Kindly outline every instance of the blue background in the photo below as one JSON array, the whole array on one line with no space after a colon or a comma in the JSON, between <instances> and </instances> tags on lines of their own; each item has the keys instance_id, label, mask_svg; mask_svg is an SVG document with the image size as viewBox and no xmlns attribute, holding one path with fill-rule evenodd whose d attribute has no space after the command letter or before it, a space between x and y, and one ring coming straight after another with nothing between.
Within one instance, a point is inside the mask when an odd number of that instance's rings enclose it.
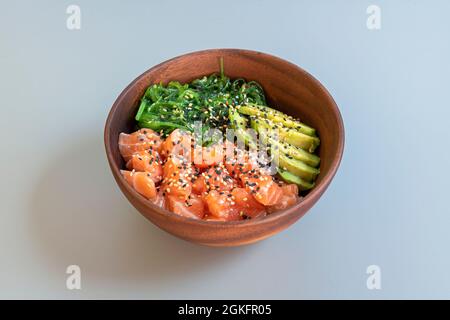
<instances>
[{"instance_id":1,"label":"blue background","mask_svg":"<svg viewBox=\"0 0 450 320\"><path fill-rule=\"evenodd\" d=\"M0 298L383 298L450 298L450 279L448 190L450 154L449 103L450 1L355 1L117 1L14 1L2 2L0 14L0 67L2 158L0 246ZM218 249L194 245L168 235L145 220L127 201L114 182L105 158L102 137L104 121L115 98L132 79L160 61L191 51L218 47L246 48L271 53L298 64L319 79L328 89L340 107L346 128L346 147L342 164L331 186L318 204L294 226L268 240L246 247ZM70 264L80 265L82 272L82 290L67 290L65 269ZM69 4L80 5L82 17L81 30L71 31L66 28L66 9ZM381 7L381 30L368 30L366 9L371 3ZM366 268L374 264L381 268L381 290L368 290Z\"/></svg>"}]
</instances>

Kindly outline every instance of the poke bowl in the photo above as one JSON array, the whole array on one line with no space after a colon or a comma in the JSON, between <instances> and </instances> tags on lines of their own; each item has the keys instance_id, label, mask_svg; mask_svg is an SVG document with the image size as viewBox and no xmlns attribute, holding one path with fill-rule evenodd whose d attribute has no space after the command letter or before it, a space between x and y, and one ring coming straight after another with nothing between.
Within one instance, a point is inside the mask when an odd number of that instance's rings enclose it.
<instances>
[{"instance_id":1,"label":"poke bowl","mask_svg":"<svg viewBox=\"0 0 450 320\"><path fill-rule=\"evenodd\" d=\"M236 246L252 243L269 237L289 227L305 214L320 198L331 182L339 166L344 148L344 126L338 107L329 93L319 81L299 67L280 58L260 52L238 49L212 49L189 53L166 61L151 68L132 81L122 92L112 106L105 124L104 139L106 154L114 178L124 195L139 212L158 227L180 238L203 245L216 246ZM195 90L200 90L205 83L222 82L231 93L212 96L226 99L211 108L202 108L199 117L204 120L203 113L208 115L208 119L224 127L231 126L238 132L246 132L238 126L245 121L245 126L254 128L259 136L285 151L276 163L276 177L270 178L271 190L257 184L264 179L254 170L237 173L226 164L195 166L195 162L188 162L193 185L188 185L190 194L183 198L186 206L172 200L181 198L167 193L174 192L173 181L168 175L169 159L180 157L169 153L183 138L177 141L172 137L186 126L180 120L197 114L189 108L194 104L187 102L177 106L177 100L173 103L165 99L177 90L185 90L181 99L194 99ZM206 179L211 177L208 170L220 173L227 171L227 178L233 181L234 187L225 190L212 188ZM283 195L281 190L296 189L295 201L288 206L280 206ZM236 198L240 192L253 200L246 208L235 209L237 200L223 201ZM269 134L272 127L280 128L282 134L280 146ZM163 99L165 104L175 108L168 111L164 108L155 113L156 99ZM136 169L144 155L146 168L150 162L153 177L149 171ZM174 175L182 186L186 189L186 185L177 172L170 171L170 176ZM190 191L198 187L199 176L205 188L198 192ZM192 214L192 209L197 207L197 201L201 207L201 215ZM246 137L244 145L250 144L252 137ZM235 92L243 92L243 97L234 96ZM164 114L173 120L164 122ZM214 103L209 97L203 104ZM246 166L250 162L247 158L241 166ZM132 140L135 139L135 145L125 144ZM260 101L254 91L263 96ZM229 207L216 205L225 202ZM256 215L255 208L261 208Z\"/></svg>"}]
</instances>

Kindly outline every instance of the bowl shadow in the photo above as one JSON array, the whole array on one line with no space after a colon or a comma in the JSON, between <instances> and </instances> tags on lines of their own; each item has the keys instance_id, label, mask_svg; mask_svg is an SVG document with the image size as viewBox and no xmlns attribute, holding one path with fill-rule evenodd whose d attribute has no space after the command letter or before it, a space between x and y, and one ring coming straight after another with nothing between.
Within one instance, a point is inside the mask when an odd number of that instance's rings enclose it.
<instances>
[{"instance_id":1,"label":"bowl shadow","mask_svg":"<svg viewBox=\"0 0 450 320\"><path fill-rule=\"evenodd\" d=\"M244 254L248 255L253 249L249 246L233 248L210 248L187 242L174 237L159 229L138 213L121 193L114 180L107 163L101 133L94 133L67 142L58 155L49 160L33 188L29 203L29 231L34 243L36 252L40 254L49 269L57 269L63 272L68 265L78 264L84 274L98 281L151 281L153 287L161 286L169 282L178 282L189 275L200 274L210 268L219 270Z\"/></svg>"}]
</instances>

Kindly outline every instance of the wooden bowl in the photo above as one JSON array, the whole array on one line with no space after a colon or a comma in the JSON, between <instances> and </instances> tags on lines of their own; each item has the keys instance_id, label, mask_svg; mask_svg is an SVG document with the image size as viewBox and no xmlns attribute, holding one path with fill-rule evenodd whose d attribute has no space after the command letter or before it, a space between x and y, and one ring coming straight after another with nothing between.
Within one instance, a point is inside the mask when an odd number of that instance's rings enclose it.
<instances>
[{"instance_id":1,"label":"wooden bowl","mask_svg":"<svg viewBox=\"0 0 450 320\"><path fill-rule=\"evenodd\" d=\"M104 136L107 157L114 177L121 190L137 210L159 227L176 236L196 243L213 246L234 246L252 243L276 234L294 223L314 205L325 191L336 173L342 157L344 145L344 129L342 119L336 103L320 82L296 65L271 55L253 51L234 49L213 49L186 54L166 61L146 71L125 88L113 105L106 122ZM129 186L121 175L119 170L125 166L118 149L118 137L120 132L131 132L136 128L134 119L140 99L150 84L174 80L185 82L219 71L219 60L221 56L224 60L225 74L231 78L243 78L247 80L255 80L263 86L270 105L290 115L298 117L304 122L317 129L321 142L318 152L321 158L320 172L315 187L304 197L303 201L294 206L259 219L230 222L214 222L190 219L180 216L154 205L142 197Z\"/></svg>"}]
</instances>

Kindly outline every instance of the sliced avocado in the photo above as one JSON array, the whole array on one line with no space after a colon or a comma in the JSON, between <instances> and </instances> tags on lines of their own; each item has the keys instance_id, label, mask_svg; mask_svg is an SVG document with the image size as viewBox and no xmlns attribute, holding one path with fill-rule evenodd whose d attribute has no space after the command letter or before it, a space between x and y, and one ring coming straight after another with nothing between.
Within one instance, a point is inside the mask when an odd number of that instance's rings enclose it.
<instances>
[{"instance_id":1,"label":"sliced avocado","mask_svg":"<svg viewBox=\"0 0 450 320\"><path fill-rule=\"evenodd\" d=\"M289 144L284 142L279 142L278 144L281 152L285 153L285 154L303 162L313 167L317 167L320 163L320 159L321 158L316 155L310 153L302 149ZM270 143L274 143L273 139L268 138Z\"/></svg>"},{"instance_id":2,"label":"sliced avocado","mask_svg":"<svg viewBox=\"0 0 450 320\"><path fill-rule=\"evenodd\" d=\"M317 167L320 162L320 157L319 157L304 150L288 143L282 141L278 141L270 137L269 132L268 134L268 129L260 125L253 118L251 121L251 125L254 130L258 131L262 140L264 144L269 144L273 146L283 153L294 158L295 159L300 160L313 167Z\"/></svg>"},{"instance_id":3,"label":"sliced avocado","mask_svg":"<svg viewBox=\"0 0 450 320\"><path fill-rule=\"evenodd\" d=\"M229 110L229 119L231 123L231 127L235 130L236 137L250 147L250 149L256 150L257 146L254 138L247 130L247 126L248 120L244 117L240 115L237 111L231 108Z\"/></svg>"},{"instance_id":4,"label":"sliced avocado","mask_svg":"<svg viewBox=\"0 0 450 320\"><path fill-rule=\"evenodd\" d=\"M277 123L281 124L285 127L294 129L304 134L315 137L316 133L315 129L308 126L292 117L285 114L280 111L270 108L270 107L251 104L239 106L238 111L241 113L250 116L255 116L261 118L265 118Z\"/></svg>"},{"instance_id":5,"label":"sliced avocado","mask_svg":"<svg viewBox=\"0 0 450 320\"><path fill-rule=\"evenodd\" d=\"M295 159L284 154L280 153L278 159L278 164L281 169L289 171L293 174L309 182L314 181L317 176L320 172L320 170L312 167L299 160Z\"/></svg>"},{"instance_id":6,"label":"sliced avocado","mask_svg":"<svg viewBox=\"0 0 450 320\"><path fill-rule=\"evenodd\" d=\"M289 128L285 128L267 119L259 119L255 117L252 117L252 121L256 122L252 126L258 127L257 131L262 131L264 128L268 130L268 133L271 138L274 138L274 134L277 132L281 141L287 143L305 150L312 154L320 143L320 139L317 137L312 137L310 136Z\"/></svg>"},{"instance_id":7,"label":"sliced avocado","mask_svg":"<svg viewBox=\"0 0 450 320\"><path fill-rule=\"evenodd\" d=\"M321 170L313 167L285 152L284 153L281 147L278 156L274 159L277 163L278 169L284 172L287 171L294 176L297 182L301 183L299 186L304 190L308 190L314 186L313 182ZM236 136L244 141L251 148L257 148L256 142L251 134L247 132L248 119L235 110L230 108L229 113L229 118L231 122L231 127L235 130ZM269 136L271 125L271 121L266 119L261 120L257 118L253 118L252 125L253 128L264 137L264 133L266 133L268 139L272 139L275 143L270 147L277 146L276 140ZM305 137L311 141L320 140L316 137L312 137L298 132L296 133ZM308 147L310 149L314 149L314 143L310 143ZM288 129L282 128L280 132L284 130L286 133ZM308 153L304 151L303 155Z\"/></svg>"},{"instance_id":8,"label":"sliced avocado","mask_svg":"<svg viewBox=\"0 0 450 320\"><path fill-rule=\"evenodd\" d=\"M291 129L287 129L281 128L279 131L280 138L285 142L306 150L313 153L318 146L319 146L320 142L319 138L309 136L295 130Z\"/></svg>"},{"instance_id":9,"label":"sliced avocado","mask_svg":"<svg viewBox=\"0 0 450 320\"><path fill-rule=\"evenodd\" d=\"M307 182L299 177L291 173L291 172L280 169L278 169L278 173L281 178L286 182L288 183L292 183L297 185L301 191L308 190L313 188L315 184L313 183Z\"/></svg>"}]
</instances>

